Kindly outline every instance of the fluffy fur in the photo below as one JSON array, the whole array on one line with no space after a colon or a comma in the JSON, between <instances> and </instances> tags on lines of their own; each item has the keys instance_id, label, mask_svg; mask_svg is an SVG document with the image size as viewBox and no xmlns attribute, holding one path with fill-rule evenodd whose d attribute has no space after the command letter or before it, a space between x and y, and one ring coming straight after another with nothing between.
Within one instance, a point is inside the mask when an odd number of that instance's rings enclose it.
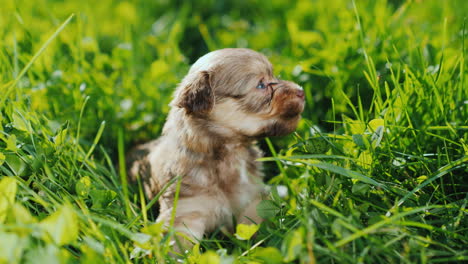
<instances>
[{"instance_id":1,"label":"fluffy fur","mask_svg":"<svg viewBox=\"0 0 468 264\"><path fill-rule=\"evenodd\" d=\"M277 79L273 74L272 66L264 55L248 49L223 49L206 54L195 63L175 91L170 112L161 135L158 139L137 147L128 157L129 176L134 180L139 176L144 183L145 192L149 198L154 197L166 183L176 176L182 176L182 180L175 220L175 229L197 239L201 239L205 233L221 226L231 227L233 216L240 222L248 223L261 221L256 212L256 206L265 194L262 179L261 164L256 161L262 154L255 144L256 140L263 137L285 135L295 130L304 106L304 93L296 83ZM159 221L169 224L174 202L175 183L159 198L160 208Z\"/></svg>"}]
</instances>

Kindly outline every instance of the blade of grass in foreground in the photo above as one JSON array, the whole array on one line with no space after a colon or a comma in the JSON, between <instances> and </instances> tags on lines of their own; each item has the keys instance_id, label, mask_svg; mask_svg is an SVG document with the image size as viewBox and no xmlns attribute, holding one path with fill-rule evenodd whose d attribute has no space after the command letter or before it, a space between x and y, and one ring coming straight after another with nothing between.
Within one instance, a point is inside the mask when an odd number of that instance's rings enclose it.
<instances>
[{"instance_id":1,"label":"blade of grass in foreground","mask_svg":"<svg viewBox=\"0 0 468 264\"><path fill-rule=\"evenodd\" d=\"M119 128L118 133L118 156L119 172L121 180L123 193L123 199L122 199L125 205L126 213L127 218L131 219L131 210L128 197L129 197L127 177L125 164L124 143L124 137L123 130Z\"/></svg>"},{"instance_id":2,"label":"blade of grass in foreground","mask_svg":"<svg viewBox=\"0 0 468 264\"><path fill-rule=\"evenodd\" d=\"M400 206L412 195L435 180L445 175L453 170L457 168L461 165L467 162L468 162L468 156L466 156L462 158L451 163L446 165L438 170L439 173L425 181L419 185L417 187L407 194L397 202L396 206ZM387 213L388 217L391 211L390 209Z\"/></svg>"},{"instance_id":3,"label":"blade of grass in foreground","mask_svg":"<svg viewBox=\"0 0 468 264\"><path fill-rule=\"evenodd\" d=\"M276 150L275 150L273 145L270 139L269 138L265 138L265 140L274 158L277 158L278 155L277 154ZM279 160L276 160L276 164L281 173L281 174L284 178L286 176L286 172L283 166Z\"/></svg>"},{"instance_id":4,"label":"blade of grass in foreground","mask_svg":"<svg viewBox=\"0 0 468 264\"><path fill-rule=\"evenodd\" d=\"M103 133L106 123L105 121L102 121L100 125L99 129L94 139L93 143L88 151L85 156L81 165L80 166L80 170L88 160L98 143Z\"/></svg>"},{"instance_id":5,"label":"blade of grass in foreground","mask_svg":"<svg viewBox=\"0 0 468 264\"><path fill-rule=\"evenodd\" d=\"M50 44L67 25L71 20L74 16L74 14L71 14L52 35L52 36L47 39L47 40L35 54L32 58L11 83L4 85L7 86L7 87L3 97L0 100L0 106L3 106L6 100L9 96L18 82L22 77L28 70L32 65L40 56Z\"/></svg>"},{"instance_id":6,"label":"blade of grass in foreground","mask_svg":"<svg viewBox=\"0 0 468 264\"><path fill-rule=\"evenodd\" d=\"M282 160L300 163L310 166L316 167L325 170L332 172L354 179L379 187L383 189L387 189L386 186L361 173L340 167L330 163L320 162L309 162L299 159L294 159L283 157L274 157L270 158L263 158L258 160L265 161L269 161L274 160L278 162ZM302 155L297 157L301 158L306 157L311 158L309 157L320 158L338 158L342 159L346 158L341 156L325 155Z\"/></svg>"},{"instance_id":7,"label":"blade of grass in foreground","mask_svg":"<svg viewBox=\"0 0 468 264\"><path fill-rule=\"evenodd\" d=\"M259 161L276 161L278 160L289 161L293 162L298 160L299 159L345 159L352 160L352 158L344 156L335 155L315 154L308 154L304 155L284 156L271 157L267 157L256 159Z\"/></svg>"},{"instance_id":8,"label":"blade of grass in foreground","mask_svg":"<svg viewBox=\"0 0 468 264\"><path fill-rule=\"evenodd\" d=\"M340 240L333 245L336 247L340 247L348 243L361 237L377 231L380 227L384 226L384 225L396 222L403 217L411 214L415 214L423 211L435 208L442 208L445 206L440 206L435 205L431 206L426 206L413 209L406 212L403 212L395 215L391 217L385 219L357 232Z\"/></svg>"},{"instance_id":9,"label":"blade of grass in foreground","mask_svg":"<svg viewBox=\"0 0 468 264\"><path fill-rule=\"evenodd\" d=\"M374 185L383 189L387 189L386 186L374 180L369 177L355 171L350 170L328 163L320 162L318 163L308 163L308 165L316 167L336 173L347 177L359 180L366 183Z\"/></svg>"},{"instance_id":10,"label":"blade of grass in foreground","mask_svg":"<svg viewBox=\"0 0 468 264\"><path fill-rule=\"evenodd\" d=\"M172 178L168 183L167 182L154 198L153 196L151 201L145 205L145 208L142 207L142 211L144 208L146 211L145 213L152 208L154 204L158 202L159 199L165 192L169 187L181 178L180 176ZM137 215L137 216L133 218L133 220L128 223L127 226L131 226L135 224L143 215L143 212L142 212Z\"/></svg>"}]
</instances>

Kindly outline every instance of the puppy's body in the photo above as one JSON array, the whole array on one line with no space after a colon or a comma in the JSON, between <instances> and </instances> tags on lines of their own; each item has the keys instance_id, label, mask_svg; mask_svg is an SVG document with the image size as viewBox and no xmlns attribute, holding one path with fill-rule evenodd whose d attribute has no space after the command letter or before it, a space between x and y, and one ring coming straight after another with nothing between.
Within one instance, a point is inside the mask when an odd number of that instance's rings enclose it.
<instances>
[{"instance_id":1,"label":"puppy's body","mask_svg":"<svg viewBox=\"0 0 468 264\"><path fill-rule=\"evenodd\" d=\"M259 150L254 146L248 143L229 143L218 146L212 153L201 153L195 152L186 145L175 134L169 134L138 147L129 159L138 161L133 162L131 174L137 170L143 181L146 194L150 197L154 197L172 178L178 175L183 175L176 214L175 228L179 231L183 231L198 239L202 237L203 233L208 232L222 225L231 227L233 216L240 221L246 222L261 220L254 214L250 214L247 219L243 214L247 213L246 208L260 200L263 192L262 178L260 163L255 160L261 156ZM176 184L172 184L165 192L160 199L160 214L157 220L168 223L171 216Z\"/></svg>"},{"instance_id":2,"label":"puppy's body","mask_svg":"<svg viewBox=\"0 0 468 264\"><path fill-rule=\"evenodd\" d=\"M304 95L299 86L291 82L281 81L274 77L271 65L263 55L248 49L225 49L209 53L198 60L192 67L177 89L171 107L161 138L138 147L129 156L129 174L134 180L138 175L143 179L146 195L152 198L174 177L181 176L182 180L175 220L175 228L197 239L201 239L203 234L223 225L231 226L233 217L239 222L260 222L255 209L263 194L261 164L255 160L262 156L255 144L256 139L267 136L285 135L295 129L304 105ZM160 214L157 220L168 224L172 213L175 191L175 183L160 198Z\"/></svg>"}]
</instances>

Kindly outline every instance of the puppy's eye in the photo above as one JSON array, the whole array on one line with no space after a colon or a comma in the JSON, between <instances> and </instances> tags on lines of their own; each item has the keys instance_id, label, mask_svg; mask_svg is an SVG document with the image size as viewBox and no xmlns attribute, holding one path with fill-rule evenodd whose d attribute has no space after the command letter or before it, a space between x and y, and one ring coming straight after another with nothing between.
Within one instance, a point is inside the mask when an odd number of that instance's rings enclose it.
<instances>
[{"instance_id":1,"label":"puppy's eye","mask_svg":"<svg viewBox=\"0 0 468 264\"><path fill-rule=\"evenodd\" d=\"M260 82L257 86L256 88L259 89L265 89L267 86L262 82Z\"/></svg>"}]
</instances>

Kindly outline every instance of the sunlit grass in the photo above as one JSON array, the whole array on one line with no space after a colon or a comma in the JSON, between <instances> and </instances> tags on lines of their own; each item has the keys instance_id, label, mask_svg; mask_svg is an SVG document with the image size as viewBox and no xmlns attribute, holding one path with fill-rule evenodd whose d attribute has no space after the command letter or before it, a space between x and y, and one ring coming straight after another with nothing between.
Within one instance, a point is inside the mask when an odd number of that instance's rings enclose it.
<instances>
[{"instance_id":1,"label":"sunlit grass","mask_svg":"<svg viewBox=\"0 0 468 264\"><path fill-rule=\"evenodd\" d=\"M151 263L176 262L169 258L169 237L161 235L162 226L155 224L158 197L150 201L144 197L140 183L132 185L125 181L124 154L134 144L157 137L165 120L172 91L196 58L211 50L226 47L249 47L265 53L273 63L278 76L299 82L305 88L307 104L298 132L285 138L268 140L260 143L268 156L263 159L269 184L287 186L288 195L282 199L273 187L270 200L261 204L258 212L268 219L259 226L239 226L234 235L217 230L180 258L189 263L308 263L445 263L467 261L468 147L468 85L466 75L466 16L468 9L464 0L438 1L315 1L185 2L180 6L173 2L141 1L116 2L112 1L21 1L5 0L0 7L0 166L0 263Z\"/></svg>"}]
</instances>

